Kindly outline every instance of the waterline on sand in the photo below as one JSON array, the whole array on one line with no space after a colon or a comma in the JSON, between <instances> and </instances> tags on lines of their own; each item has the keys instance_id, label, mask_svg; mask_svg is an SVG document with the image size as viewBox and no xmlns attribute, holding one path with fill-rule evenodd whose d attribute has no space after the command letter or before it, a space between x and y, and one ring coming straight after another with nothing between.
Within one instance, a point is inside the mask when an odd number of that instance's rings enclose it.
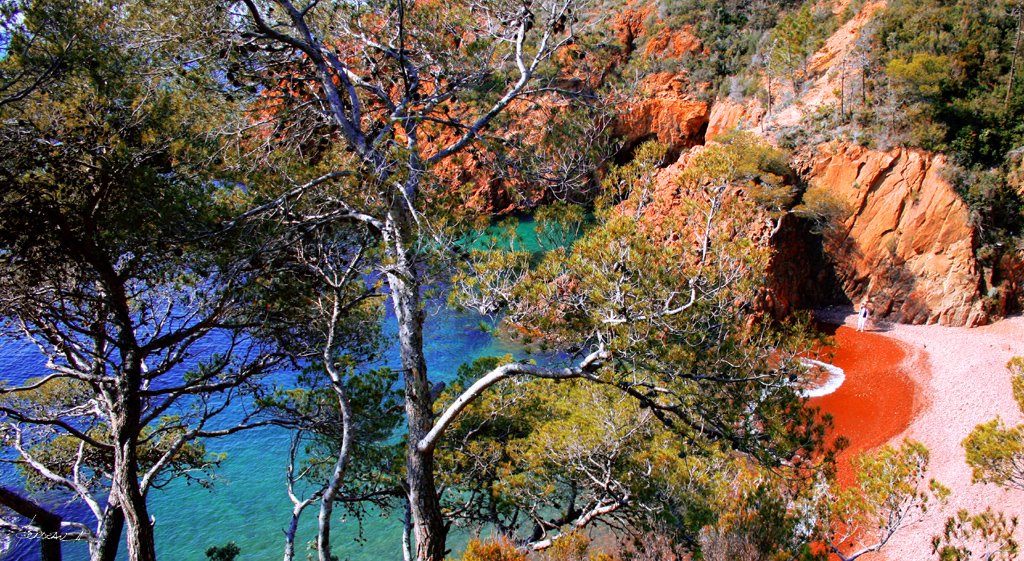
<instances>
[{"instance_id":1,"label":"waterline on sand","mask_svg":"<svg viewBox=\"0 0 1024 561\"><path fill-rule=\"evenodd\" d=\"M824 370L828 373L828 377L824 383L819 385L801 390L800 394L804 397L810 398L821 397L833 393L839 389L845 381L846 377L844 370L834 365L807 358L801 358L800 363L811 368L820 368Z\"/></svg>"}]
</instances>

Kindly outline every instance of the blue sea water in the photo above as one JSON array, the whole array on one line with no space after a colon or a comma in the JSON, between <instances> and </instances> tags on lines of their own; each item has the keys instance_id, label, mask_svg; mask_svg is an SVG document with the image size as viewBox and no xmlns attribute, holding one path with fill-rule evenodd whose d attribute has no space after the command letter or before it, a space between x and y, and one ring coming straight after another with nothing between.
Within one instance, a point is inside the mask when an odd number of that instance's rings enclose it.
<instances>
[{"instance_id":1,"label":"blue sea water","mask_svg":"<svg viewBox=\"0 0 1024 561\"><path fill-rule=\"evenodd\" d=\"M283 531L288 523L292 506L286 493L285 476L290 433L282 428L263 428L209 441L206 446L210 452L226 452L227 458L217 470L212 488L176 481L164 489L152 491L149 498L150 514L154 516L158 558L168 561L204 561L206 549L233 541L241 548L240 561L261 561L281 558L283 554ZM494 337L480 329L482 317L471 313L456 312L437 306L426 321L425 346L431 377L434 381L451 379L460 365L484 356L525 355L521 347ZM355 519L333 524L334 553L343 561L377 561L401 559L401 516L397 514L390 517L369 515L363 519L361 532ZM44 365L34 347L5 339L0 344L0 379L16 383L45 373ZM0 560L35 561L38 557L38 542L15 539ZM315 536L316 506L306 510L297 542L296 559L305 559L307 552L300 549ZM63 559L75 561L88 559L85 543L66 543ZM537 248L529 219L520 224L519 231L529 248ZM466 535L454 534L448 544L457 551L464 545ZM387 366L399 366L397 350L393 348L384 359ZM0 470L2 483L13 483L14 476L9 467ZM91 514L69 505L63 512L76 512L91 523ZM385 332L394 332L394 318L390 315L385 321ZM120 558L127 559L122 545Z\"/></svg>"},{"instance_id":2,"label":"blue sea water","mask_svg":"<svg viewBox=\"0 0 1024 561\"><path fill-rule=\"evenodd\" d=\"M207 548L233 541L242 549L238 561L255 561L281 558L283 550L283 531L289 520L291 505L286 493L285 474L290 433L282 428L261 428L207 442L209 451L227 453L227 458L217 470L214 484L210 489L176 480L167 489L151 491L149 503L154 519L159 558L171 561L203 561ZM481 317L439 308L428 318L425 344L432 380L446 380L453 377L459 365L483 356L524 355L521 348L491 336L480 329ZM389 518L371 515L364 518L361 536L355 519L335 524L334 543L338 558L354 561L376 561L401 558L400 540L401 520L397 515ZM5 341L0 348L0 380L17 381L40 375L43 365L31 347ZM2 558L30 561L38 557L37 544L29 539L12 543L12 549ZM306 558L299 548L314 537L316 511L313 507L307 510L297 545L298 559ZM84 544L67 543L64 549L65 560L88 559ZM398 356L393 350L385 360L388 365L398 366ZM456 535L453 546L460 541Z\"/></svg>"}]
</instances>

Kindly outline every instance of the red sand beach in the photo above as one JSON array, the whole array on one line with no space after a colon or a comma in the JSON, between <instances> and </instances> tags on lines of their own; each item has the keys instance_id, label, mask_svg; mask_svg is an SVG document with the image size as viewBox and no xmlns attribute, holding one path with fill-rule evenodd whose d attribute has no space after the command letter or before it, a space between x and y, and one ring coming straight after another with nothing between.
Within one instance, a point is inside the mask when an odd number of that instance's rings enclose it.
<instances>
[{"instance_id":1,"label":"red sand beach","mask_svg":"<svg viewBox=\"0 0 1024 561\"><path fill-rule=\"evenodd\" d=\"M914 384L905 372L903 365L908 355L900 344L877 333L868 332L860 333L846 326L837 327L825 325L826 331L830 328L837 347L832 350L832 363L844 370L848 376L842 386L832 394L810 400L811 405L821 408L822 412L832 414L834 425L833 435L843 435L850 439L850 445L839 458L839 477L843 484L854 483L850 460L860 453L884 444L907 429L921 400Z\"/></svg>"},{"instance_id":2,"label":"red sand beach","mask_svg":"<svg viewBox=\"0 0 1024 561\"><path fill-rule=\"evenodd\" d=\"M835 433L847 435L852 444L839 463L848 467L851 456L887 442L897 445L905 438L917 440L927 446L931 454L929 475L953 490L947 506L930 510L921 520L900 531L881 552L882 556L864 556L864 560L912 561L932 559L931 538L941 532L945 520L962 508L978 513L988 507L1024 518L1024 492L972 483L961 442L976 425L999 416L1010 426L1024 422L1024 418L1012 398L1010 379L1004 365L1012 356L1024 356L1024 317L1009 318L992 325L972 329L935 326L890 325L883 330L859 334L853 328L856 318L848 308L824 310L816 315L820 321L840 325L835 334L838 346L833 362L846 371L846 383L834 393L811 401L835 417ZM1019 543L1024 543L1024 527L1019 527L1015 535Z\"/></svg>"}]
</instances>

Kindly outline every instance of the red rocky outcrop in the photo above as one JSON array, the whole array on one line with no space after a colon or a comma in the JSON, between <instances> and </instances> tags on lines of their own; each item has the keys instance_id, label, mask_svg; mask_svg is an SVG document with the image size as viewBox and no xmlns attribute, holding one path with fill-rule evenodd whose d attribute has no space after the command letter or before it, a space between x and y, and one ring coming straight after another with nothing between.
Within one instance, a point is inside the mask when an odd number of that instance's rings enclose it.
<instances>
[{"instance_id":1,"label":"red rocky outcrop","mask_svg":"<svg viewBox=\"0 0 1024 561\"><path fill-rule=\"evenodd\" d=\"M647 76L641 84L637 100L628 104L618 116L614 125L614 134L622 138L628 146L647 139L654 139L668 146L670 153L677 154L683 150L703 143L709 116L709 107L707 103L696 99L688 93L689 82L682 74L663 72Z\"/></svg>"},{"instance_id":2,"label":"red rocky outcrop","mask_svg":"<svg viewBox=\"0 0 1024 561\"><path fill-rule=\"evenodd\" d=\"M690 53L696 53L702 50L701 42L693 33L692 26L687 26L676 31L666 26L656 33L648 42L644 49L643 56L646 60L663 59L675 59Z\"/></svg>"},{"instance_id":3,"label":"red rocky outcrop","mask_svg":"<svg viewBox=\"0 0 1024 561\"><path fill-rule=\"evenodd\" d=\"M756 99L742 104L727 98L716 100L709 113L709 121L705 137L708 142L714 140L722 134L732 129L755 130L764 118L764 110Z\"/></svg>"},{"instance_id":4,"label":"red rocky outcrop","mask_svg":"<svg viewBox=\"0 0 1024 561\"><path fill-rule=\"evenodd\" d=\"M869 298L878 314L900 322L975 326L989 321L981 300L982 273L974 255L974 234L967 206L944 178L941 172L946 163L944 156L900 148L882 152L839 143L820 146L805 172L810 185L826 185L830 192L848 204L852 212L838 231L826 237L825 248L836 268L843 292L854 303Z\"/></svg>"},{"instance_id":5,"label":"red rocky outcrop","mask_svg":"<svg viewBox=\"0 0 1024 561\"><path fill-rule=\"evenodd\" d=\"M757 310L776 318L784 318L796 310L815 307L833 302L842 295L837 293L834 273L820 247L820 241L795 216L771 217L767 211L754 205L746 207L736 206L746 195L744 186L737 183L726 198L717 228L733 237L750 239L759 247L770 249L766 271L766 282L753 304ZM685 213L692 200L701 199L707 195L692 192L693 186L686 186L680 181L687 169L705 147L697 146L681 155L677 161L657 172L642 217L645 228L654 235L670 239L678 237L664 226L672 223L668 218ZM619 208L629 215L635 213L635 201L627 201ZM699 228L695 228L690 234L697 237ZM687 241L695 244L700 242L694 237Z\"/></svg>"}]
</instances>

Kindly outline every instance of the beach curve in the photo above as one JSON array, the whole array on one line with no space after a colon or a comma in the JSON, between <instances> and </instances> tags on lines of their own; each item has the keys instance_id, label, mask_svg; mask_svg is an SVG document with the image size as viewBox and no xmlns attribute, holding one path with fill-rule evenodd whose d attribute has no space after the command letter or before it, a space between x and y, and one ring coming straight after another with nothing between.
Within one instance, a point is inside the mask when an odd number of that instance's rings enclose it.
<instances>
[{"instance_id":1,"label":"beach curve","mask_svg":"<svg viewBox=\"0 0 1024 561\"><path fill-rule=\"evenodd\" d=\"M847 384L834 394L810 401L835 417L835 432L851 438L851 445L839 463L848 465L853 455L887 443L898 445L905 437L922 442L930 451L929 475L951 489L951 495L945 507L929 510L921 520L899 531L881 553L861 558L867 560L909 561L933 559L931 539L940 533L947 518L963 508L975 514L989 507L1012 516L1024 515L1024 491L973 483L961 443L976 425L1000 417L1009 426L1024 423L1024 419L1013 398L1006 362L1014 356L1024 356L1024 318L1017 316L977 328L899 325L881 325L863 334L852 329L857 319L850 308L835 308L815 313L818 320L834 326L838 347L832 360L847 372ZM864 407L858 400L862 393L888 405L850 410L847 406ZM880 419L855 419L872 410L881 410ZM1024 527L1018 527L1014 537L1024 545ZM903 352L899 358L891 354L892 346ZM844 402L844 394L854 396Z\"/></svg>"}]
</instances>

